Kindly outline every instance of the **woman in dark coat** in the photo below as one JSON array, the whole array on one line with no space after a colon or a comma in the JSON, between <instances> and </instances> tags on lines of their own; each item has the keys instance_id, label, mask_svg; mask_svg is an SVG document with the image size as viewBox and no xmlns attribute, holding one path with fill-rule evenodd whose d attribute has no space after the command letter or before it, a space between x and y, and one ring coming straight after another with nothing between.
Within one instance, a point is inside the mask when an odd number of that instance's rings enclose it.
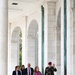
<instances>
[{"instance_id":1,"label":"woman in dark coat","mask_svg":"<svg viewBox=\"0 0 75 75\"><path fill-rule=\"evenodd\" d=\"M55 64L54 63L52 67L52 62L49 62L48 64L48 68L47 66L45 70L45 75L54 75L54 71L55 72L58 70L55 68Z\"/></svg>"}]
</instances>

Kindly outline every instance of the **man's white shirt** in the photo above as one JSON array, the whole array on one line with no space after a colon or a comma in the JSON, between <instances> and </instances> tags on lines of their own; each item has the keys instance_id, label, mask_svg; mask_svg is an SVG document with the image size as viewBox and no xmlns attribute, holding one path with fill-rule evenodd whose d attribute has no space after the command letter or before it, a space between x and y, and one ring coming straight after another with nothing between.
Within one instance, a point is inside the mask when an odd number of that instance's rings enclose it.
<instances>
[{"instance_id":1,"label":"man's white shirt","mask_svg":"<svg viewBox=\"0 0 75 75\"><path fill-rule=\"evenodd\" d=\"M16 71L16 75L18 75L18 71Z\"/></svg>"},{"instance_id":2,"label":"man's white shirt","mask_svg":"<svg viewBox=\"0 0 75 75\"><path fill-rule=\"evenodd\" d=\"M27 74L29 75L29 71L30 71L30 75L31 75L31 68L27 68Z\"/></svg>"}]
</instances>

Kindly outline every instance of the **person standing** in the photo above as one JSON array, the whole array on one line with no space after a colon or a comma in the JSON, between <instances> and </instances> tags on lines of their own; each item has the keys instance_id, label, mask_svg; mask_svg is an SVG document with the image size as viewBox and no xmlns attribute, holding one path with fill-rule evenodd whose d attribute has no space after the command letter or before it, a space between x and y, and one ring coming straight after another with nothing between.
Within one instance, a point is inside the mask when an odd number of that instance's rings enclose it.
<instances>
[{"instance_id":1,"label":"person standing","mask_svg":"<svg viewBox=\"0 0 75 75\"><path fill-rule=\"evenodd\" d=\"M19 65L18 67L21 74L22 75L21 67Z\"/></svg>"},{"instance_id":2,"label":"person standing","mask_svg":"<svg viewBox=\"0 0 75 75\"><path fill-rule=\"evenodd\" d=\"M21 75L21 71L20 73L19 68L20 67L16 66L14 71L13 71L12 75Z\"/></svg>"},{"instance_id":3,"label":"person standing","mask_svg":"<svg viewBox=\"0 0 75 75\"><path fill-rule=\"evenodd\" d=\"M40 73L39 68L37 65L35 68L35 70L33 75L41 75L41 71Z\"/></svg>"},{"instance_id":4,"label":"person standing","mask_svg":"<svg viewBox=\"0 0 75 75\"><path fill-rule=\"evenodd\" d=\"M22 74L23 75L25 75L25 66L23 64L21 68Z\"/></svg>"},{"instance_id":5,"label":"person standing","mask_svg":"<svg viewBox=\"0 0 75 75\"><path fill-rule=\"evenodd\" d=\"M28 66L25 70L25 75L33 75L34 70L33 69L32 67L31 69L31 64L29 62L28 65L26 66Z\"/></svg>"},{"instance_id":6,"label":"person standing","mask_svg":"<svg viewBox=\"0 0 75 75\"><path fill-rule=\"evenodd\" d=\"M55 72L58 70L55 68L55 64L52 65L52 62L49 62L48 64L48 68L47 66L45 70L45 75L54 75L54 71Z\"/></svg>"}]
</instances>

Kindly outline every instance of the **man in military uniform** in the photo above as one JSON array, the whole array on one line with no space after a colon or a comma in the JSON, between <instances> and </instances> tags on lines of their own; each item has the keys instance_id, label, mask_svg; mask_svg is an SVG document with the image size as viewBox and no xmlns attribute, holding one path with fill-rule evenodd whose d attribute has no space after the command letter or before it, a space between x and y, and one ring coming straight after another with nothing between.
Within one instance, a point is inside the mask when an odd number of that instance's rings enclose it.
<instances>
[{"instance_id":1,"label":"man in military uniform","mask_svg":"<svg viewBox=\"0 0 75 75\"><path fill-rule=\"evenodd\" d=\"M48 64L48 68L47 66L45 70L45 75L54 75L54 71L55 72L58 70L55 68L55 64L52 65L52 62L49 62Z\"/></svg>"}]
</instances>

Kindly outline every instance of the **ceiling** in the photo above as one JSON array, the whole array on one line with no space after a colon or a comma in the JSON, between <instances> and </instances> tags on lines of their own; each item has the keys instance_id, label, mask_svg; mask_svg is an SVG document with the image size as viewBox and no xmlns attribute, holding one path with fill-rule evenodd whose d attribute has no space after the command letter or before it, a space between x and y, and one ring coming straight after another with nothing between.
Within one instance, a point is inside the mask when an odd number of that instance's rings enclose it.
<instances>
[{"instance_id":1,"label":"ceiling","mask_svg":"<svg viewBox=\"0 0 75 75\"><path fill-rule=\"evenodd\" d=\"M11 22L15 19L16 19L21 16L23 15L23 10L25 15L26 14L27 16L27 11L31 9L31 8L35 3L39 1L40 0L8 0L8 10L9 22ZM18 3L18 5L12 5L12 3Z\"/></svg>"},{"instance_id":2,"label":"ceiling","mask_svg":"<svg viewBox=\"0 0 75 75\"><path fill-rule=\"evenodd\" d=\"M31 8L36 6L35 5L39 2L43 0L8 0L8 17L9 15L8 19L9 17L9 22L13 22L11 21L18 19L16 18L23 16L21 15L26 15L26 16L30 13L29 10L33 9ZM12 5L12 3L18 3L18 5ZM55 0L47 0L50 1L57 1Z\"/></svg>"}]
</instances>

